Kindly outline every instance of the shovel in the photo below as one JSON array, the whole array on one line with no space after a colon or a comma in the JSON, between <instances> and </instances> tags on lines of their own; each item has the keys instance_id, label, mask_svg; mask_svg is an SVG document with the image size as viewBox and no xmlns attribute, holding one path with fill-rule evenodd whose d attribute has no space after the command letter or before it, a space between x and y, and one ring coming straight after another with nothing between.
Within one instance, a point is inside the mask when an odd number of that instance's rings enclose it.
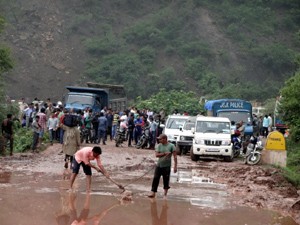
<instances>
[{"instance_id":1,"label":"shovel","mask_svg":"<svg viewBox=\"0 0 300 225\"><path fill-rule=\"evenodd\" d=\"M101 172L105 177L115 184L121 189L122 189L124 193L125 189L122 185L118 183L110 177L105 176L102 172Z\"/></svg>"}]
</instances>

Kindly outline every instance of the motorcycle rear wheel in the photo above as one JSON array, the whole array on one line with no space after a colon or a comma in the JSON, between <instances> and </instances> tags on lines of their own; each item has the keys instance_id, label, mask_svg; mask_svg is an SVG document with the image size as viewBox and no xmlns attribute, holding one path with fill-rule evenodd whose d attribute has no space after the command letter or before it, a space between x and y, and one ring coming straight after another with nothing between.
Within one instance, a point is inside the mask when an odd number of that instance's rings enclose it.
<instances>
[{"instance_id":1,"label":"motorcycle rear wheel","mask_svg":"<svg viewBox=\"0 0 300 225\"><path fill-rule=\"evenodd\" d=\"M252 153L248 155L246 159L246 163L250 165L255 165L259 163L261 159L261 154L257 153Z\"/></svg>"},{"instance_id":2,"label":"motorcycle rear wheel","mask_svg":"<svg viewBox=\"0 0 300 225\"><path fill-rule=\"evenodd\" d=\"M147 142L146 138L143 138L141 142L141 148L143 149L147 147Z\"/></svg>"},{"instance_id":3,"label":"motorcycle rear wheel","mask_svg":"<svg viewBox=\"0 0 300 225\"><path fill-rule=\"evenodd\" d=\"M119 147L120 143L121 145L120 141L120 137L118 134L115 139L115 146L118 147Z\"/></svg>"},{"instance_id":4,"label":"motorcycle rear wheel","mask_svg":"<svg viewBox=\"0 0 300 225\"><path fill-rule=\"evenodd\" d=\"M240 154L240 149L236 149L233 147L232 149L234 153L233 157L234 155L234 158L237 158Z\"/></svg>"}]
</instances>

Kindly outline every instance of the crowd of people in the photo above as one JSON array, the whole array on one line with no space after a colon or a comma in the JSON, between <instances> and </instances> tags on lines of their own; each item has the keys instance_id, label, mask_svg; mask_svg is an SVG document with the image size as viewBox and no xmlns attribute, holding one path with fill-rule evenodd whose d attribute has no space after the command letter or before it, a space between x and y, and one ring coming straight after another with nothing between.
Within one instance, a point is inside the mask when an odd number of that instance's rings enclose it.
<instances>
[{"instance_id":1,"label":"crowd of people","mask_svg":"<svg viewBox=\"0 0 300 225\"><path fill-rule=\"evenodd\" d=\"M105 106L100 112L95 112L88 107L81 111L70 109L66 109L61 102L53 103L49 97L45 102L35 98L32 102L26 103L23 97L19 102L19 116L7 115L7 119L1 124L8 124L2 127L2 134L10 141L10 154L13 155L13 138L12 119L15 117L20 123L22 127L32 129L33 135L31 149L33 153L39 153L38 149L43 143L43 139L46 132L48 133L49 139L51 145L55 142L60 142L63 146L63 151L68 152L65 142L68 145L75 140L75 143L78 147L82 142L89 143L106 145L107 140L113 141L116 135L118 129L126 129L126 138L128 147L132 147L138 143L143 131L146 127L150 128L150 137L148 147L153 150L157 141L156 139L162 131L159 125L165 121L166 115L163 109L156 113L148 109L144 109L140 110L135 107L129 108L123 111L115 111ZM75 116L77 121L76 126L77 130L73 129L75 127L67 125L65 122L70 115ZM68 159L69 154L66 154Z\"/></svg>"}]
</instances>

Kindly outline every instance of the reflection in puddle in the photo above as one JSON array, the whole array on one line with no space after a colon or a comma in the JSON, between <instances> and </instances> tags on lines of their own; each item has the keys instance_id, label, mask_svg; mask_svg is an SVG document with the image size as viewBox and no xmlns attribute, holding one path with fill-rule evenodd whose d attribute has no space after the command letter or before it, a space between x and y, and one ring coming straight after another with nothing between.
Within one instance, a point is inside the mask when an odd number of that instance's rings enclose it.
<instances>
[{"instance_id":1,"label":"reflection in puddle","mask_svg":"<svg viewBox=\"0 0 300 225\"><path fill-rule=\"evenodd\" d=\"M89 196L84 192L85 188L85 182L80 182L77 193L69 193L64 189L60 189L59 186L66 187L69 181L61 180L61 183L52 182L57 179L57 177L45 174L44 177L35 183L34 176L26 176L26 185L32 189L23 190L22 187L25 183L24 176L20 176L20 173L14 172L11 181L12 185L8 187L1 186L0 191L1 200L0 209L0 220L2 225L19 224L25 225L40 224L48 224L65 225L74 222L88 222L85 224L112 225L118 224L127 225L135 225L146 224L165 225L169 224L176 225L196 225L200 224L211 225L297 225L290 217L285 217L271 211L253 209L246 207L238 207L234 206L230 203L228 194L225 188L207 178L183 171L184 173L179 173L174 177L174 181L171 185L171 189L168 195L168 200L163 200L161 195L158 195L156 199L152 200L145 197L145 192L148 191L151 184L151 179L146 179L127 186L126 188L134 193L132 204L124 204L119 200L121 195L117 188L102 178L95 177L92 188L93 190ZM190 182L179 182L179 177L184 178L190 178ZM85 213L89 216L80 217L81 212ZM83 175L81 181L84 181L85 177Z\"/></svg>"},{"instance_id":2,"label":"reflection in puddle","mask_svg":"<svg viewBox=\"0 0 300 225\"><path fill-rule=\"evenodd\" d=\"M207 208L218 209L223 209L227 208L225 203L223 199L210 196L204 196L200 198L190 198L190 204L196 206Z\"/></svg>"},{"instance_id":3,"label":"reflection in puddle","mask_svg":"<svg viewBox=\"0 0 300 225\"><path fill-rule=\"evenodd\" d=\"M52 192L53 193L58 192L58 188L41 188L34 191L37 193L51 193Z\"/></svg>"}]
</instances>

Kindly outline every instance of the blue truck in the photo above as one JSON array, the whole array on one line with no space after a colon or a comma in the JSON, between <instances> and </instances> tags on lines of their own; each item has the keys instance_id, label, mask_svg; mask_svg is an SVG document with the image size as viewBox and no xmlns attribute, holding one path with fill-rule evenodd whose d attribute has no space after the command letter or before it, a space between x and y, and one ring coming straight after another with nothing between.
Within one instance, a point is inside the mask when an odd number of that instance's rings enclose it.
<instances>
[{"instance_id":1,"label":"blue truck","mask_svg":"<svg viewBox=\"0 0 300 225\"><path fill-rule=\"evenodd\" d=\"M65 97L65 105L64 103L66 109L73 109L76 111L83 110L88 107L92 109L95 113L101 111L105 107L110 108L115 111L119 112L125 110L127 107L127 98L124 89L123 85L115 85L101 84L88 82L87 85L89 87L65 86L69 91Z\"/></svg>"},{"instance_id":2,"label":"blue truck","mask_svg":"<svg viewBox=\"0 0 300 225\"><path fill-rule=\"evenodd\" d=\"M204 108L206 111L208 116L219 117L224 117L229 118L233 125L241 121L243 121L245 125L245 130L244 132L245 136L250 136L257 133L257 126L253 126L252 105L249 101L247 101L239 99L218 99L216 100L210 100L206 102L205 103ZM234 125L233 128L234 130Z\"/></svg>"}]
</instances>

